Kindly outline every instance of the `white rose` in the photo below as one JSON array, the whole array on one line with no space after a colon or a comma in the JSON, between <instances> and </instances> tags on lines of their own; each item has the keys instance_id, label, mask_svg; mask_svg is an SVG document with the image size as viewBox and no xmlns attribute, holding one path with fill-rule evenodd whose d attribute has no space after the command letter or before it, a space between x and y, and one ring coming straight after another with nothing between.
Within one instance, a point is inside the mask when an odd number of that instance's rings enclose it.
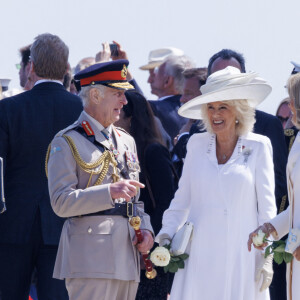
<instances>
[{"instance_id":1,"label":"white rose","mask_svg":"<svg viewBox=\"0 0 300 300\"><path fill-rule=\"evenodd\" d=\"M256 236L252 237L253 244L256 246L260 246L264 243L265 233L261 230L259 230Z\"/></svg>"},{"instance_id":2,"label":"white rose","mask_svg":"<svg viewBox=\"0 0 300 300\"><path fill-rule=\"evenodd\" d=\"M168 250L164 247L156 247L154 251L152 252L150 256L150 260L157 266L159 266L163 267L168 265L170 261L170 254Z\"/></svg>"}]
</instances>

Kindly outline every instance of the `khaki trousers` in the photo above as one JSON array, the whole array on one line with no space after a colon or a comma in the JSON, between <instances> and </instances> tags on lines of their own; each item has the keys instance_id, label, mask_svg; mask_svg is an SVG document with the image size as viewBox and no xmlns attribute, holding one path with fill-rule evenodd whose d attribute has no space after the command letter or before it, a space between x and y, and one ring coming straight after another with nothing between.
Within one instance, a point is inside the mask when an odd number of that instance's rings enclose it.
<instances>
[{"instance_id":1,"label":"khaki trousers","mask_svg":"<svg viewBox=\"0 0 300 300\"><path fill-rule=\"evenodd\" d=\"M138 286L138 283L133 281L126 281L111 279L103 279L71 278L65 278L66 287L69 295L69 300L135 300L137 290Z\"/></svg>"}]
</instances>

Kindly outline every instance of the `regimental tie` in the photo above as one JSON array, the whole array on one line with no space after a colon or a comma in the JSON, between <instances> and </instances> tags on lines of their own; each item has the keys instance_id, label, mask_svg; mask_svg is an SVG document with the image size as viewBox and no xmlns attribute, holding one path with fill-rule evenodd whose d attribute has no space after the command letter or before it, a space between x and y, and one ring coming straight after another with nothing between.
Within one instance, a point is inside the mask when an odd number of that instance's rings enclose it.
<instances>
[{"instance_id":1,"label":"regimental tie","mask_svg":"<svg viewBox=\"0 0 300 300\"><path fill-rule=\"evenodd\" d=\"M101 132L108 142L109 144L110 149L113 153L116 159L117 159L118 155L119 155L119 151L115 148L112 137L111 133L106 129L103 129Z\"/></svg>"}]
</instances>

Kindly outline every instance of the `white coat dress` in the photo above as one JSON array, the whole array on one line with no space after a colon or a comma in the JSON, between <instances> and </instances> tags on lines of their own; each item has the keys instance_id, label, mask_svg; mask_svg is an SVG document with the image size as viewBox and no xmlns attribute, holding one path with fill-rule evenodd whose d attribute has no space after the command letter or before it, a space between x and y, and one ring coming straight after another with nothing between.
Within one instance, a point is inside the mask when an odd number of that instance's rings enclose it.
<instances>
[{"instance_id":1,"label":"white coat dress","mask_svg":"<svg viewBox=\"0 0 300 300\"><path fill-rule=\"evenodd\" d=\"M193 238L187 250L190 256L186 261L185 268L180 270L176 273L171 293L171 300L264 300L269 299L269 291L259 292L259 286L255 281L255 265L262 256L261 252L255 250L249 253L247 249L247 242L250 231L277 215L274 192L274 176L271 144L268 138L252 133L239 138L237 144L231 157L225 165L219 165L216 156L216 136L208 133L200 133L192 136L187 146L187 154L181 179L179 183L179 188L168 210L163 215L163 226L158 236L166 232L171 238L186 221L191 221L194 225Z\"/></svg>"},{"instance_id":2,"label":"white coat dress","mask_svg":"<svg viewBox=\"0 0 300 300\"><path fill-rule=\"evenodd\" d=\"M279 239L289 232L289 230L291 227L300 229L300 162L300 133L298 133L293 145L289 154L287 166L287 173L288 193L290 205L286 210L274 218L271 223L275 228L278 234ZM300 299L300 262L293 258L292 264L293 264L292 282L290 282L290 265L291 264L287 264L287 294L289 300L296 300ZM292 219L292 208L294 204L294 215ZM290 294L290 283L292 288L292 297Z\"/></svg>"}]
</instances>

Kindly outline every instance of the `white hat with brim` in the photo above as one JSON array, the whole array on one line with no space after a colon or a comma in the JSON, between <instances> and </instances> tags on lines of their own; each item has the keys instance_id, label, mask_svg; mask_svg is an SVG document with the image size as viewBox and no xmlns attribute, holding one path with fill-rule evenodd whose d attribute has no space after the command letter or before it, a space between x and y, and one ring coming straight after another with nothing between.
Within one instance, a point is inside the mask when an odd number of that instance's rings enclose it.
<instances>
[{"instance_id":1,"label":"white hat with brim","mask_svg":"<svg viewBox=\"0 0 300 300\"><path fill-rule=\"evenodd\" d=\"M151 61L146 65L141 66L140 69L143 70L150 70L155 69L155 68L160 66L163 62L163 60L159 61Z\"/></svg>"},{"instance_id":2,"label":"white hat with brim","mask_svg":"<svg viewBox=\"0 0 300 300\"><path fill-rule=\"evenodd\" d=\"M202 95L190 100L179 108L178 112L181 116L192 119L201 119L201 105L213 102L233 100L239 100L246 99L251 107L255 107L263 101L270 93L272 89L270 85L263 79L258 77L256 73L252 72L248 73L242 73L236 68L232 67L228 67L210 75L207 80L206 84L201 87Z\"/></svg>"},{"instance_id":3,"label":"white hat with brim","mask_svg":"<svg viewBox=\"0 0 300 300\"><path fill-rule=\"evenodd\" d=\"M149 53L149 59L148 57L149 62L147 64L140 67L141 70L150 70L155 68L161 65L166 58L171 55L180 56L184 55L184 53L182 50L172 47L166 47L164 48L153 50Z\"/></svg>"}]
</instances>

